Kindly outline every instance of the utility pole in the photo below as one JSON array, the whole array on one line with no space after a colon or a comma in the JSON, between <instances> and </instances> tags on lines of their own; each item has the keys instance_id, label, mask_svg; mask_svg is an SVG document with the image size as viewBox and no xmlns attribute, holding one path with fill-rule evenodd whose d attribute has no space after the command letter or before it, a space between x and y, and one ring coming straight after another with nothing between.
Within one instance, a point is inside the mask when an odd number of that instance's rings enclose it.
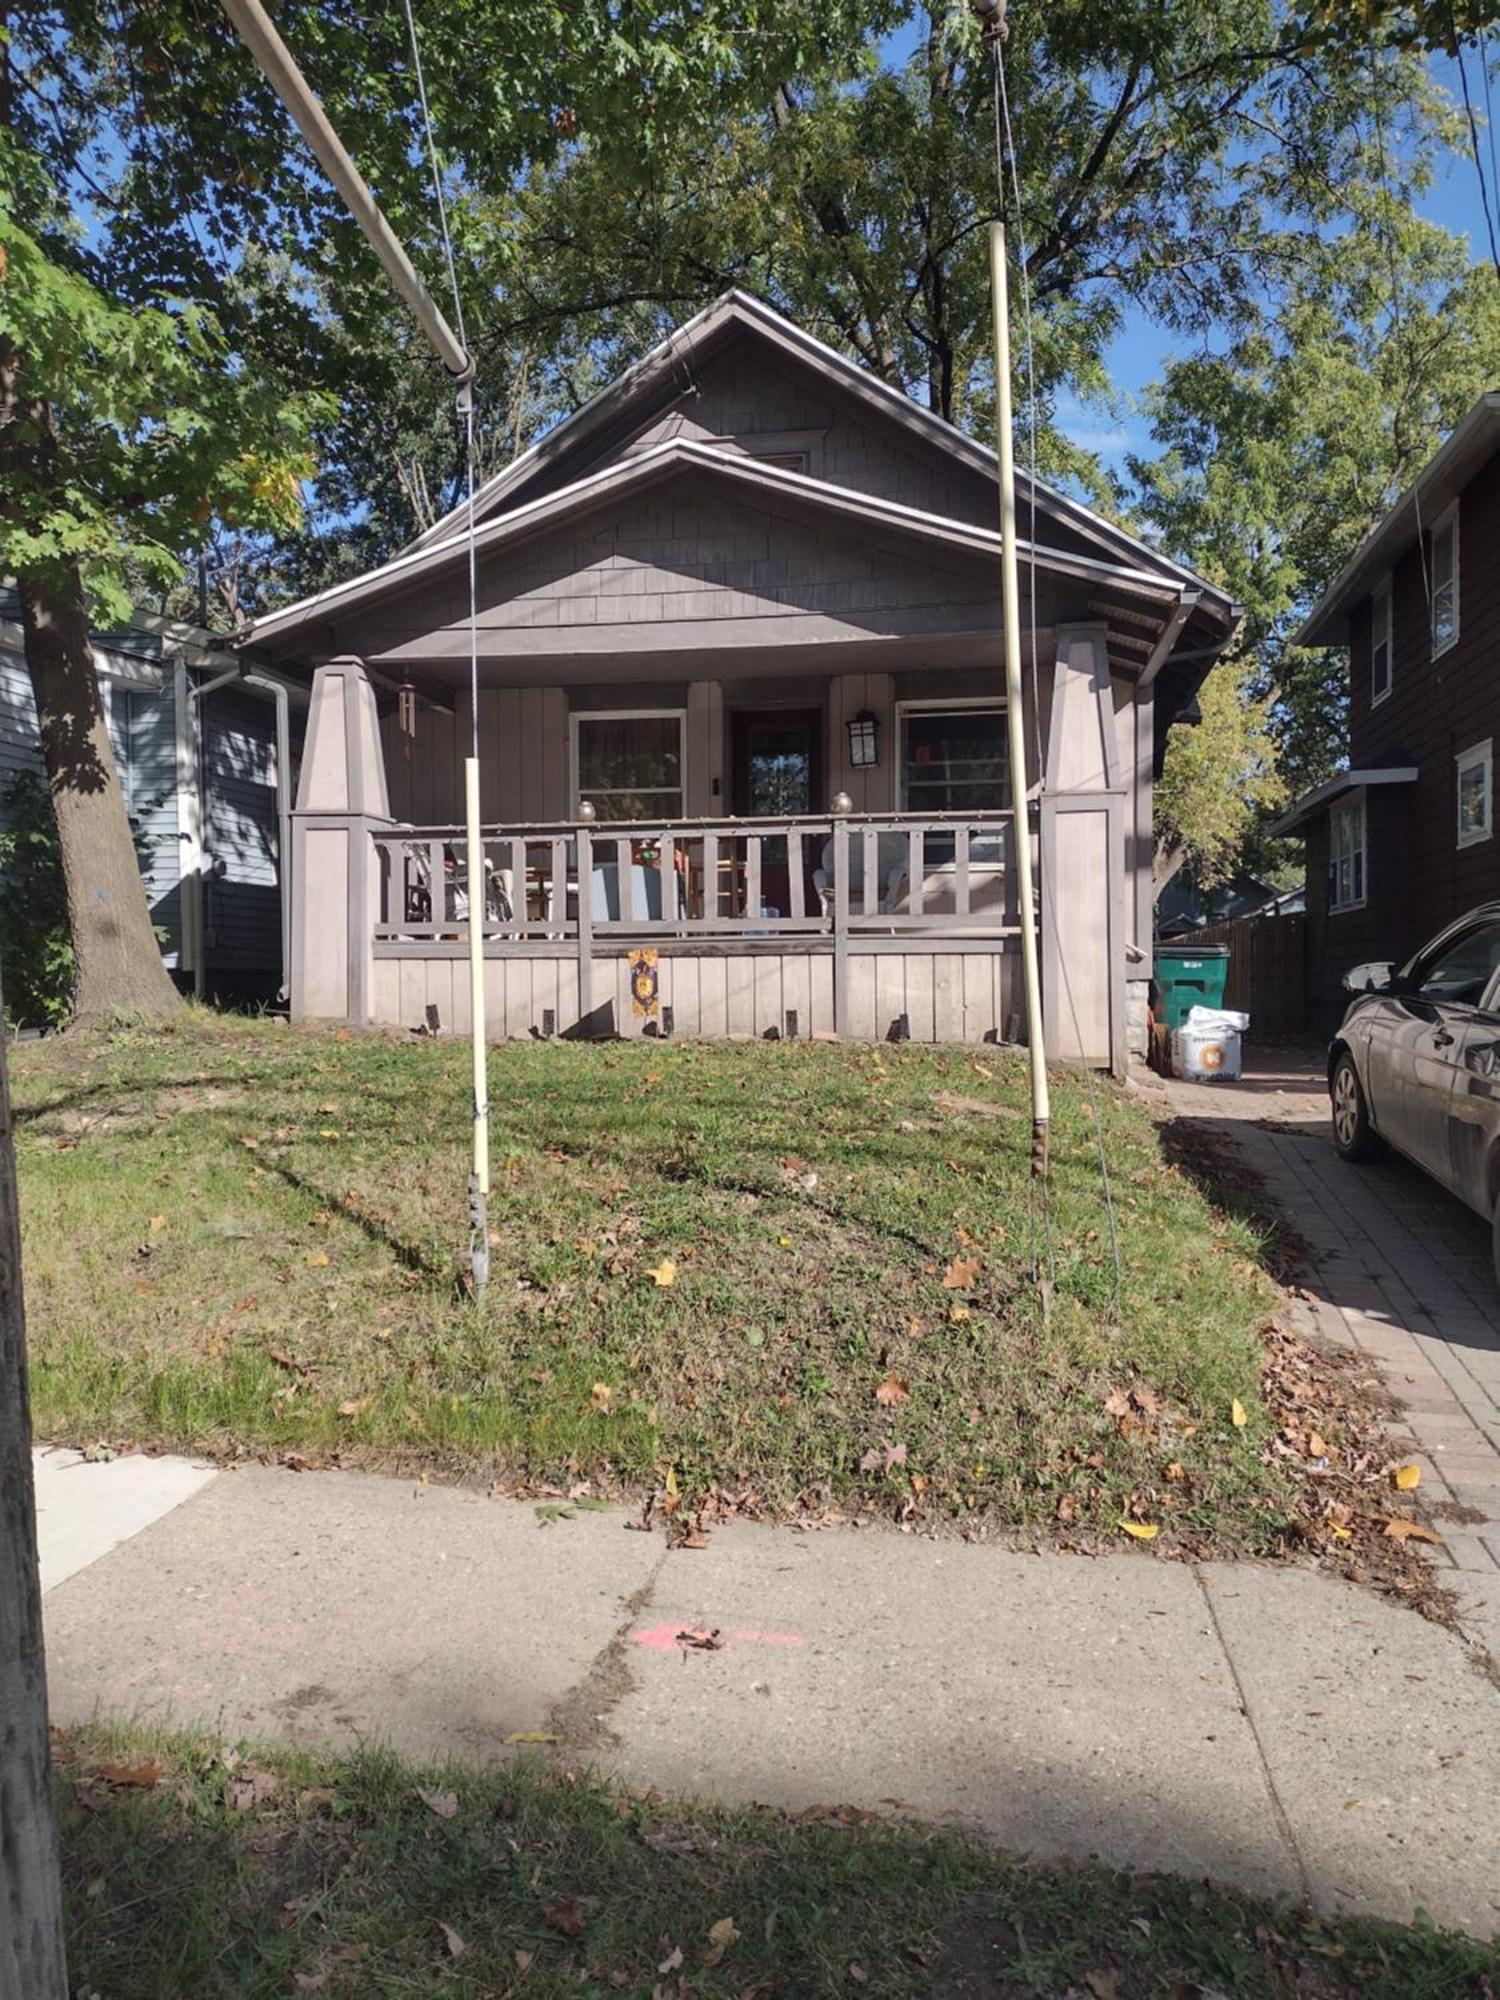
<instances>
[{"instance_id":1,"label":"utility pole","mask_svg":"<svg viewBox=\"0 0 1500 2000\"><path fill-rule=\"evenodd\" d=\"M472 1062L472 1156L468 1190L471 1264L476 1292L485 1290L490 1269L487 1208L490 1187L488 1074L483 930L488 900L480 820L479 707L474 524L473 359L436 304L260 0L221 0L222 8L288 112L454 382L458 412L465 425L468 498L471 748L465 763L466 846Z\"/></svg>"},{"instance_id":2,"label":"utility pole","mask_svg":"<svg viewBox=\"0 0 1500 2000\"><path fill-rule=\"evenodd\" d=\"M18 1210L3 1015L0 1005L0 2000L68 2000L60 1874L52 1783L35 1514Z\"/></svg>"},{"instance_id":3,"label":"utility pole","mask_svg":"<svg viewBox=\"0 0 1500 2000\"><path fill-rule=\"evenodd\" d=\"M1046 1061L1032 859L1020 639L1020 601L1017 558L1007 239L1003 215L990 224L989 241L996 404L995 417L1001 540L1001 599L1008 751L1014 825L1023 982L1032 1110L1031 1170L1033 1178L1047 1178L1050 1100ZM1000 127L1001 45L1008 35L1007 0L970 0L995 66L997 147ZM1005 160L996 160L1001 209L1005 202Z\"/></svg>"}]
</instances>

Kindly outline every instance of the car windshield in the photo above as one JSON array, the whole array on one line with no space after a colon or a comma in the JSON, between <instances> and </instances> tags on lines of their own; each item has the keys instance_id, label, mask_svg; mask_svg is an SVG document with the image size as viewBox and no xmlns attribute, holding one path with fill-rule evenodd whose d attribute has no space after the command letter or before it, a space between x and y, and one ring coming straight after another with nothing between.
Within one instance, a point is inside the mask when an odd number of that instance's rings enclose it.
<instances>
[{"instance_id":1,"label":"car windshield","mask_svg":"<svg viewBox=\"0 0 1500 2000\"><path fill-rule=\"evenodd\" d=\"M1491 922L1464 933L1418 967L1417 989L1424 998L1466 1004L1477 1004L1484 994L1500 962L1500 922Z\"/></svg>"}]
</instances>

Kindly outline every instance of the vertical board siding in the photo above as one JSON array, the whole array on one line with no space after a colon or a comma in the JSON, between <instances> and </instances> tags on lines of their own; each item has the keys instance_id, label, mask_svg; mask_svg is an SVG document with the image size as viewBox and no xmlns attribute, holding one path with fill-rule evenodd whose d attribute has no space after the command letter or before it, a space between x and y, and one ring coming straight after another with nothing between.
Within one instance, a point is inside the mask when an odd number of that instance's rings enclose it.
<instances>
[{"instance_id":1,"label":"vertical board siding","mask_svg":"<svg viewBox=\"0 0 1500 2000\"><path fill-rule=\"evenodd\" d=\"M983 1042L1002 1038L1018 1007L1018 975L1013 951L952 954L853 951L850 956L851 1041L884 1040L903 1013L915 1042ZM734 955L669 954L659 962L659 1005L672 1008L674 1037L682 1039L764 1038L786 1036L788 1009L797 1012L797 1038L831 1037L835 1031L831 956L769 951ZM496 1039L541 1035L550 1010L555 1034L567 1034L579 1021L577 955L540 953L486 959L486 1015L489 1034ZM424 1025L428 1005L437 1005L442 1030L465 1035L470 1027L467 959L446 957L376 959L373 992L375 1022L409 1029ZM633 1014L628 956L618 953L596 957L593 970L596 1008L612 1004L615 1033L632 1040L644 1034L649 1022Z\"/></svg>"}]
</instances>

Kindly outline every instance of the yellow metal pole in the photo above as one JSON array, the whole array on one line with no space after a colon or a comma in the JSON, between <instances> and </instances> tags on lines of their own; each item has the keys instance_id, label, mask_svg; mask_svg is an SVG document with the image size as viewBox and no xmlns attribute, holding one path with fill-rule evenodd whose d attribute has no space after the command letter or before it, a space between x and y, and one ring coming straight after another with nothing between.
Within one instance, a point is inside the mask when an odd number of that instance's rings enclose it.
<instances>
[{"instance_id":1,"label":"yellow metal pole","mask_svg":"<svg viewBox=\"0 0 1500 2000\"><path fill-rule=\"evenodd\" d=\"M1015 834L1023 981L1032 1102L1032 1173L1042 1177L1047 1171L1050 1100L1046 1066L1031 845L1020 642L1020 610L1017 557L1006 233L1002 221L990 225L989 241L996 381L996 438L999 474L1001 541L1001 592L1008 746Z\"/></svg>"},{"instance_id":2,"label":"yellow metal pole","mask_svg":"<svg viewBox=\"0 0 1500 2000\"><path fill-rule=\"evenodd\" d=\"M473 1151L470 1190L471 1253L477 1290L482 1290L487 1282L489 1258L487 1200L490 1187L484 927L486 892L480 813L480 769L477 757L465 759L466 821L473 1110Z\"/></svg>"}]
</instances>

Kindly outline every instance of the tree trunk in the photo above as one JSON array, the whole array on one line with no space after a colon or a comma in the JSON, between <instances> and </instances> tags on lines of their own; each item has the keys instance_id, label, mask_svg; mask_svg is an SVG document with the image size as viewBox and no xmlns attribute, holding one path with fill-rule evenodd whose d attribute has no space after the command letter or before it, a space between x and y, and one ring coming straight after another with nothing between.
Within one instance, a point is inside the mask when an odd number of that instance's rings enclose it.
<instances>
[{"instance_id":1,"label":"tree trunk","mask_svg":"<svg viewBox=\"0 0 1500 2000\"><path fill-rule=\"evenodd\" d=\"M1175 877L1185 864L1188 858L1186 846L1173 845L1164 840L1157 840L1153 855L1153 892L1157 897Z\"/></svg>"},{"instance_id":2,"label":"tree trunk","mask_svg":"<svg viewBox=\"0 0 1500 2000\"><path fill-rule=\"evenodd\" d=\"M0 2000L67 2000L61 1890L52 1787L35 1518L17 1202L4 1036L0 1032Z\"/></svg>"},{"instance_id":3,"label":"tree trunk","mask_svg":"<svg viewBox=\"0 0 1500 2000\"><path fill-rule=\"evenodd\" d=\"M75 561L60 559L45 569L18 575L24 642L58 835L76 965L75 1021L163 1017L180 1009L181 1000L162 963L112 752L94 667L81 574ZM21 463L44 490L58 477L57 448L50 406L24 393L24 359L9 341L0 338L0 505L8 466Z\"/></svg>"},{"instance_id":4,"label":"tree trunk","mask_svg":"<svg viewBox=\"0 0 1500 2000\"><path fill-rule=\"evenodd\" d=\"M115 764L94 668L81 577L70 565L57 583L24 573L18 578L26 658L39 720L64 875L77 973L73 1018L79 1022L166 1017L181 1008L181 999L164 966L151 921L142 874Z\"/></svg>"}]
</instances>

